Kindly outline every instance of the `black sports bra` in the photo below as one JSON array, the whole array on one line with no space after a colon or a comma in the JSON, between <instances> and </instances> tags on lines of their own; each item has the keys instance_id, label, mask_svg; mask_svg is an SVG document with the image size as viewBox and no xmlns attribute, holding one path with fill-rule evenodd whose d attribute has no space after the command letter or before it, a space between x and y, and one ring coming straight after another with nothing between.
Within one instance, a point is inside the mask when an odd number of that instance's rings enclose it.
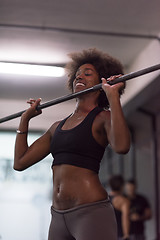
<instances>
[{"instance_id":1,"label":"black sports bra","mask_svg":"<svg viewBox=\"0 0 160 240\"><path fill-rule=\"evenodd\" d=\"M92 170L98 173L99 172L100 162L104 154L105 148L98 144L92 135L92 125L96 115L100 113L104 109L96 107L91 111L90 111L83 121L80 124L73 128L68 130L62 130L62 126L63 126L65 122L70 116L69 116L60 122L56 129L51 141L50 151L54 159L52 166L57 165L64 164L68 164Z\"/></svg>"}]
</instances>

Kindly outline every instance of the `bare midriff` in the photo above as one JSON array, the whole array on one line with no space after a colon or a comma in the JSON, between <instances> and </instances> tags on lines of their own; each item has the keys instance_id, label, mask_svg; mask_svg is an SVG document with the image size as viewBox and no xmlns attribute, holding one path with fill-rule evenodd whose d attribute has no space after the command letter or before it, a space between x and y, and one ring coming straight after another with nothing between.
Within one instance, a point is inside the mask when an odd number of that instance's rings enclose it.
<instances>
[{"instance_id":1,"label":"bare midriff","mask_svg":"<svg viewBox=\"0 0 160 240\"><path fill-rule=\"evenodd\" d=\"M108 196L107 192L105 190L101 184L98 175L94 171L87 169L74 166L65 164L61 164L63 165L58 165L53 167L53 207L56 209L60 210L64 210L72 208L83 204L95 202L102 200L105 200Z\"/></svg>"}]
</instances>

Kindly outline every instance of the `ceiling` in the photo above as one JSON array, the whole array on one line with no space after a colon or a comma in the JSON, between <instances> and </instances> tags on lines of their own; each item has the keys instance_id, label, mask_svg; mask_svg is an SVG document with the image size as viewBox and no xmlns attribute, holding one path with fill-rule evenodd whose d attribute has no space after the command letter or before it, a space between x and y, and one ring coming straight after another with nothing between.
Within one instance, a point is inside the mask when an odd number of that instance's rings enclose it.
<instances>
[{"instance_id":1,"label":"ceiling","mask_svg":"<svg viewBox=\"0 0 160 240\"><path fill-rule=\"evenodd\" d=\"M30 1L22 0L0 0L0 61L7 62L16 62L55 65L64 65L69 59L67 54L71 52L80 51L87 48L95 47L110 54L115 57L121 60L125 67L131 64L137 55L148 45L150 41L157 38L160 31L159 25L160 21L160 13L159 15L160 4L159 0L150 1L148 0L132 1L124 0L119 1L105 0L91 0L85 1L69 0L65 1L51 0L34 0ZM20 102L32 97L36 98L41 96L44 102L69 93L66 87L66 76L58 78L40 77L29 77L8 75L0 74L0 108L4 108L0 115L5 114L13 113L18 109L11 102L19 104L19 107L23 107ZM10 102L10 108L5 107L5 99ZM65 104L66 108L70 111L69 104Z\"/></svg>"}]
</instances>

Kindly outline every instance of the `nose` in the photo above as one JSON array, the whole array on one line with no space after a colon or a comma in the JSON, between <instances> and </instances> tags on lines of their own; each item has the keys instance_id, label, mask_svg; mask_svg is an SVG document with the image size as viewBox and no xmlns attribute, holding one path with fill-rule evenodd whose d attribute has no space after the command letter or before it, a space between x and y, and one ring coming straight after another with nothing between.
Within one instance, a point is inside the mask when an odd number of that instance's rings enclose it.
<instances>
[{"instance_id":1,"label":"nose","mask_svg":"<svg viewBox=\"0 0 160 240\"><path fill-rule=\"evenodd\" d=\"M79 72L76 76L76 80L82 79L83 75L83 72Z\"/></svg>"}]
</instances>

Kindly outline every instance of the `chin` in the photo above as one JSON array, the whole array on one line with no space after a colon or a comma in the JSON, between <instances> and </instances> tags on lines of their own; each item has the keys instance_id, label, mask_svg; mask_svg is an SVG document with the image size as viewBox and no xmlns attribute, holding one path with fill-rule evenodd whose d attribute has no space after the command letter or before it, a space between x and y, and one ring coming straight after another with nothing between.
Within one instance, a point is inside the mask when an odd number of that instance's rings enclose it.
<instances>
[{"instance_id":1,"label":"chin","mask_svg":"<svg viewBox=\"0 0 160 240\"><path fill-rule=\"evenodd\" d=\"M76 87L73 91L74 93L82 91L86 89L85 87Z\"/></svg>"}]
</instances>

